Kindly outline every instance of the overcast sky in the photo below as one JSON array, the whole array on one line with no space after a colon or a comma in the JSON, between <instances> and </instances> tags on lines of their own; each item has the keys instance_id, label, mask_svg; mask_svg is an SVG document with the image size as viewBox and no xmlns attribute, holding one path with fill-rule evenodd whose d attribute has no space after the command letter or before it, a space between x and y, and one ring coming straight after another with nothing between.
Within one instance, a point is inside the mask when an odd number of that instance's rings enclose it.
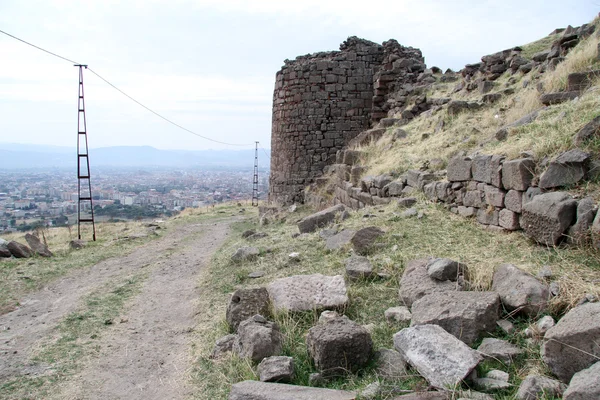
<instances>
[{"instance_id":1,"label":"overcast sky","mask_svg":"<svg viewBox=\"0 0 600 400\"><path fill-rule=\"evenodd\" d=\"M270 147L271 107L274 78L286 58L320 51L337 50L346 37L355 35L380 43L392 37L403 45L421 48L427 65L460 70L466 63L477 62L483 55L539 39L558 27L575 26L591 21L600 9L600 0L402 0L369 2L345 0L246 1L236 0L90 0L80 1L38 0L0 0L0 29L68 58L87 64L101 75L149 107L191 130L221 141L252 145L257 139L265 149ZM76 146L78 70L70 64L0 34L0 142ZM89 140L91 148L122 145L148 145L163 149L201 149L232 148L210 142L175 128L132 102L88 72L84 76Z\"/></svg>"}]
</instances>

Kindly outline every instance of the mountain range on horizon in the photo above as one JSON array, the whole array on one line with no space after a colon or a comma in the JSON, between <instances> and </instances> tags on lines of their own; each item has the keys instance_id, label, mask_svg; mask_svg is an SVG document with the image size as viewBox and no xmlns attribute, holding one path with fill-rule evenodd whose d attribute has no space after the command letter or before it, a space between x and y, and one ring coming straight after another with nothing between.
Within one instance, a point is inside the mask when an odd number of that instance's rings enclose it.
<instances>
[{"instance_id":1,"label":"mountain range on horizon","mask_svg":"<svg viewBox=\"0 0 600 400\"><path fill-rule=\"evenodd\" d=\"M90 163L92 167L165 167L188 168L245 168L252 169L254 165L255 150L163 150L154 148L150 146L116 146L112 147L93 148L89 150ZM76 147L9 143L0 143L0 169L70 168L75 167L76 163ZM259 151L259 168L269 167L270 161L264 151Z\"/></svg>"}]
</instances>

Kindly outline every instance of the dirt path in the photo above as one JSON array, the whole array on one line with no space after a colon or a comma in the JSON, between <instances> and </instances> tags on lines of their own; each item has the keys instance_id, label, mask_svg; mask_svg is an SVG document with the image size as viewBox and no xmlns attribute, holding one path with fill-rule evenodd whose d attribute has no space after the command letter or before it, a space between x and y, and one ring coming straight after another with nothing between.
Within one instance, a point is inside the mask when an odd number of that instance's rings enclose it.
<instances>
[{"instance_id":1,"label":"dirt path","mask_svg":"<svg viewBox=\"0 0 600 400\"><path fill-rule=\"evenodd\" d=\"M194 326L195 298L200 295L196 286L198 274L225 239L231 220L181 226L159 239L145 245L126 256L103 261L87 269L75 272L27 298L19 309L0 317L0 327L10 327L0 332L0 382L8 378L33 372L27 362L29 351L41 340L47 337L62 319L77 308L82 297L120 275L127 276L143 268L151 272L140 293L130 302L125 312L129 322L116 325L103 335L99 343L101 349L99 358L88 360L82 372L65 384L58 398L71 399L182 399L188 391L185 386L186 370L190 367L189 352L189 335ZM184 240L194 234L194 240Z\"/></svg>"}]
</instances>

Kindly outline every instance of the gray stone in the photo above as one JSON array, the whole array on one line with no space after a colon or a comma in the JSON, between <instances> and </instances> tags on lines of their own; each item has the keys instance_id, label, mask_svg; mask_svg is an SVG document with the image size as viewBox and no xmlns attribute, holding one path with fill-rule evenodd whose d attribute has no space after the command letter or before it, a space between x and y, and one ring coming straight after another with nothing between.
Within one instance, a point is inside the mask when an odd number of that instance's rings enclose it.
<instances>
[{"instance_id":1,"label":"gray stone","mask_svg":"<svg viewBox=\"0 0 600 400\"><path fill-rule=\"evenodd\" d=\"M69 242L69 246L71 249L78 250L84 248L87 244L88 243L82 240L73 240Z\"/></svg>"},{"instance_id":2,"label":"gray stone","mask_svg":"<svg viewBox=\"0 0 600 400\"><path fill-rule=\"evenodd\" d=\"M477 221L481 224L486 225L497 226L499 223L499 212L495 210L493 210L483 209L483 208L478 210L477 215Z\"/></svg>"},{"instance_id":3,"label":"gray stone","mask_svg":"<svg viewBox=\"0 0 600 400\"><path fill-rule=\"evenodd\" d=\"M389 196L394 197L401 196L405 185L404 185L402 181L398 180L396 180L387 184L384 188L384 192Z\"/></svg>"},{"instance_id":4,"label":"gray stone","mask_svg":"<svg viewBox=\"0 0 600 400\"><path fill-rule=\"evenodd\" d=\"M433 324L441 327L470 346L483 332L493 332L496 328L496 322L499 316L500 299L497 293L491 292L450 292L448 293L433 293L423 297L412 304L412 319L411 326Z\"/></svg>"},{"instance_id":5,"label":"gray stone","mask_svg":"<svg viewBox=\"0 0 600 400\"><path fill-rule=\"evenodd\" d=\"M528 375L522 382L516 395L516 399L521 400L539 400L548 398L559 397L561 396L566 386L560 382L543 376L535 375Z\"/></svg>"},{"instance_id":6,"label":"gray stone","mask_svg":"<svg viewBox=\"0 0 600 400\"><path fill-rule=\"evenodd\" d=\"M221 358L227 354L233 352L233 349L238 337L234 334L229 334L225 336L220 338L216 342L210 358L217 359Z\"/></svg>"},{"instance_id":7,"label":"gray stone","mask_svg":"<svg viewBox=\"0 0 600 400\"><path fill-rule=\"evenodd\" d=\"M400 287L399 294L401 303L410 308L414 302L427 294L447 292L462 290L462 287L457 283L450 281L440 281L430 278L427 272L427 265L431 259L421 259L408 262L400 281Z\"/></svg>"},{"instance_id":8,"label":"gray stone","mask_svg":"<svg viewBox=\"0 0 600 400\"><path fill-rule=\"evenodd\" d=\"M404 208L410 207L416 204L417 203L417 199L413 197L408 197L406 198L401 198L397 200L397 203L399 207Z\"/></svg>"},{"instance_id":9,"label":"gray stone","mask_svg":"<svg viewBox=\"0 0 600 400\"><path fill-rule=\"evenodd\" d=\"M306 387L294 385L253 381L243 381L233 385L230 391L229 400L356 400L357 396L356 392L310 387Z\"/></svg>"},{"instance_id":10,"label":"gray stone","mask_svg":"<svg viewBox=\"0 0 600 400\"><path fill-rule=\"evenodd\" d=\"M534 199L523 207L521 219L521 226L527 235L531 237L540 244L551 246L558 244L566 231L573 222L575 218L577 203L569 194L562 192L552 192L535 196Z\"/></svg>"},{"instance_id":11,"label":"gray stone","mask_svg":"<svg viewBox=\"0 0 600 400\"><path fill-rule=\"evenodd\" d=\"M463 273L466 268L465 265L456 261L446 258L435 258L430 261L427 265L427 272L430 277L439 281L444 281L448 280L453 281L457 281L459 273Z\"/></svg>"},{"instance_id":12,"label":"gray stone","mask_svg":"<svg viewBox=\"0 0 600 400\"><path fill-rule=\"evenodd\" d=\"M598 210L596 203L593 198L587 197L578 202L576 213L576 223L569 228L567 236L567 242L575 244L581 244L587 241L591 235L591 229Z\"/></svg>"},{"instance_id":13,"label":"gray stone","mask_svg":"<svg viewBox=\"0 0 600 400\"><path fill-rule=\"evenodd\" d=\"M366 365L370 359L373 351L371 337L368 331L362 326L343 316L315 326L309 329L306 341L308 353L314 361L316 368L325 376L333 376L350 372L355 372Z\"/></svg>"},{"instance_id":14,"label":"gray stone","mask_svg":"<svg viewBox=\"0 0 600 400\"><path fill-rule=\"evenodd\" d=\"M473 382L476 388L482 390L494 390L505 389L513 386L508 382L509 378L509 374L503 371L497 370L492 370L483 378L477 378L473 380Z\"/></svg>"},{"instance_id":15,"label":"gray stone","mask_svg":"<svg viewBox=\"0 0 600 400\"><path fill-rule=\"evenodd\" d=\"M458 214L466 218L475 216L477 213L477 209L473 207L459 206L458 207Z\"/></svg>"},{"instance_id":16,"label":"gray stone","mask_svg":"<svg viewBox=\"0 0 600 400\"><path fill-rule=\"evenodd\" d=\"M267 274L263 271L254 271L248 274L248 278L255 279L260 278L266 275Z\"/></svg>"},{"instance_id":17,"label":"gray stone","mask_svg":"<svg viewBox=\"0 0 600 400\"><path fill-rule=\"evenodd\" d=\"M269 316L269 296L267 290L264 288L255 288L253 289L239 289L234 292L231 298L226 311L226 320L234 332L236 331L241 322L257 314L264 316Z\"/></svg>"},{"instance_id":18,"label":"gray stone","mask_svg":"<svg viewBox=\"0 0 600 400\"><path fill-rule=\"evenodd\" d=\"M372 400L376 399L380 395L382 390L381 385L380 383L376 381L370 384L366 387L360 391L360 398L366 400Z\"/></svg>"},{"instance_id":19,"label":"gray stone","mask_svg":"<svg viewBox=\"0 0 600 400\"><path fill-rule=\"evenodd\" d=\"M485 193L480 190L470 190L465 193L463 200L463 205L467 207L486 208Z\"/></svg>"},{"instance_id":20,"label":"gray stone","mask_svg":"<svg viewBox=\"0 0 600 400\"><path fill-rule=\"evenodd\" d=\"M574 144L577 146L583 146L589 141L595 138L600 138L600 116L597 116L582 128L578 131L574 139Z\"/></svg>"},{"instance_id":21,"label":"gray stone","mask_svg":"<svg viewBox=\"0 0 600 400\"><path fill-rule=\"evenodd\" d=\"M324 229L319 232L319 236L323 239L327 240L329 238L337 234L338 232L339 231L335 228L331 228L333 229Z\"/></svg>"},{"instance_id":22,"label":"gray stone","mask_svg":"<svg viewBox=\"0 0 600 400\"><path fill-rule=\"evenodd\" d=\"M487 205L493 206L497 208L501 208L504 207L504 201L506 192L503 190L498 188L491 185L486 185L484 189L485 197Z\"/></svg>"},{"instance_id":23,"label":"gray stone","mask_svg":"<svg viewBox=\"0 0 600 400\"><path fill-rule=\"evenodd\" d=\"M510 310L517 310L533 317L547 308L549 297L549 291L548 286L538 281L534 276L525 272L511 264L503 264L497 268L493 276L492 289L498 293L504 306Z\"/></svg>"},{"instance_id":24,"label":"gray stone","mask_svg":"<svg viewBox=\"0 0 600 400\"><path fill-rule=\"evenodd\" d=\"M536 276L540 279L547 279L552 277L553 275L552 270L549 265L544 265L538 272Z\"/></svg>"},{"instance_id":25,"label":"gray stone","mask_svg":"<svg viewBox=\"0 0 600 400\"><path fill-rule=\"evenodd\" d=\"M493 400L495 399L491 396L487 394L478 392L471 390L462 390L458 392L458 400Z\"/></svg>"},{"instance_id":26,"label":"gray stone","mask_svg":"<svg viewBox=\"0 0 600 400\"><path fill-rule=\"evenodd\" d=\"M359 256L355 256L348 258L345 262L346 275L350 281L354 281L371 278L374 275L372 266L370 262L367 257Z\"/></svg>"},{"instance_id":27,"label":"gray stone","mask_svg":"<svg viewBox=\"0 0 600 400\"><path fill-rule=\"evenodd\" d=\"M377 373L381 378L392 380L396 380L408 375L407 365L401 355L396 350L388 349L380 349L375 353L374 358L376 363Z\"/></svg>"},{"instance_id":28,"label":"gray stone","mask_svg":"<svg viewBox=\"0 0 600 400\"><path fill-rule=\"evenodd\" d=\"M545 50L534 54L532 57L533 60L537 62L542 62L546 60L550 52L549 50Z\"/></svg>"},{"instance_id":29,"label":"gray stone","mask_svg":"<svg viewBox=\"0 0 600 400\"><path fill-rule=\"evenodd\" d=\"M344 206L340 204L331 207L311 215L304 218L299 222L298 221L298 226L300 233L308 233L316 231L316 230L325 226L334 221L337 215L345 210Z\"/></svg>"},{"instance_id":30,"label":"gray stone","mask_svg":"<svg viewBox=\"0 0 600 400\"><path fill-rule=\"evenodd\" d=\"M421 325L403 329L394 335L394 346L408 363L412 365L432 386L441 389L452 388L459 384L466 378L482 359L478 353L439 326L435 325Z\"/></svg>"},{"instance_id":31,"label":"gray stone","mask_svg":"<svg viewBox=\"0 0 600 400\"><path fill-rule=\"evenodd\" d=\"M519 215L516 213L507 209L502 209L499 213L498 225L503 228L509 230L517 230L520 228Z\"/></svg>"},{"instance_id":32,"label":"gray stone","mask_svg":"<svg viewBox=\"0 0 600 400\"><path fill-rule=\"evenodd\" d=\"M234 346L234 350L241 358L248 358L254 362L259 362L264 358L279 354L282 349L283 338L276 323L270 322L260 315L256 315L246 320L241 322L238 328L238 336Z\"/></svg>"},{"instance_id":33,"label":"gray stone","mask_svg":"<svg viewBox=\"0 0 600 400\"><path fill-rule=\"evenodd\" d=\"M33 257L34 253L30 248L25 245L22 244L15 241L10 241L7 246L8 249L12 255L16 258L28 258Z\"/></svg>"},{"instance_id":34,"label":"gray stone","mask_svg":"<svg viewBox=\"0 0 600 400\"><path fill-rule=\"evenodd\" d=\"M563 103L574 99L579 97L580 95L579 91L568 91L570 92L565 92L545 93L540 96L540 102L546 106L551 105Z\"/></svg>"},{"instance_id":35,"label":"gray stone","mask_svg":"<svg viewBox=\"0 0 600 400\"><path fill-rule=\"evenodd\" d=\"M379 189L383 189L383 188L394 180L393 176L387 175L374 176L372 182L374 187Z\"/></svg>"},{"instance_id":36,"label":"gray stone","mask_svg":"<svg viewBox=\"0 0 600 400\"><path fill-rule=\"evenodd\" d=\"M44 243L42 243L38 237L28 233L24 236L29 246L34 252L43 257L52 257L52 253Z\"/></svg>"},{"instance_id":37,"label":"gray stone","mask_svg":"<svg viewBox=\"0 0 600 400\"><path fill-rule=\"evenodd\" d=\"M500 320L496 322L499 327L506 333L508 334L512 334L513 333L515 329L513 323L507 320Z\"/></svg>"},{"instance_id":38,"label":"gray stone","mask_svg":"<svg viewBox=\"0 0 600 400\"><path fill-rule=\"evenodd\" d=\"M333 310L326 310L322 312L321 313L319 317L318 323L324 323L330 320L337 318L341 317L340 316L338 312Z\"/></svg>"},{"instance_id":39,"label":"gray stone","mask_svg":"<svg viewBox=\"0 0 600 400\"><path fill-rule=\"evenodd\" d=\"M597 362L588 368L580 371L573 375L568 387L563 396L563 400L587 400L600 399L600 362Z\"/></svg>"},{"instance_id":40,"label":"gray stone","mask_svg":"<svg viewBox=\"0 0 600 400\"><path fill-rule=\"evenodd\" d=\"M379 228L374 226L369 226L371 227L366 227L359 230L354 234L351 240L354 249L358 254L363 255L368 254L372 250L374 245L378 238L382 236L385 232Z\"/></svg>"},{"instance_id":41,"label":"gray stone","mask_svg":"<svg viewBox=\"0 0 600 400\"><path fill-rule=\"evenodd\" d=\"M523 195L523 201L522 206L532 201L534 198L542 193L541 189L537 187L529 187Z\"/></svg>"},{"instance_id":42,"label":"gray stone","mask_svg":"<svg viewBox=\"0 0 600 400\"><path fill-rule=\"evenodd\" d=\"M449 116L455 116L464 111L469 109L469 103L465 101L457 100L453 100L448 103L447 107L447 111Z\"/></svg>"},{"instance_id":43,"label":"gray stone","mask_svg":"<svg viewBox=\"0 0 600 400\"><path fill-rule=\"evenodd\" d=\"M400 396L394 398L394 400L449 400L450 398L446 391L424 391L422 392L416 392Z\"/></svg>"},{"instance_id":44,"label":"gray stone","mask_svg":"<svg viewBox=\"0 0 600 400\"><path fill-rule=\"evenodd\" d=\"M409 218L414 217L418 215L418 210L415 208L409 208L401 213L400 216L403 218Z\"/></svg>"},{"instance_id":45,"label":"gray stone","mask_svg":"<svg viewBox=\"0 0 600 400\"><path fill-rule=\"evenodd\" d=\"M344 279L341 275L331 276L326 276L319 274L311 275L299 275L278 279L268 285L267 289L275 310L291 311L292 312L342 308L347 305L348 301L347 293Z\"/></svg>"},{"instance_id":46,"label":"gray stone","mask_svg":"<svg viewBox=\"0 0 600 400\"><path fill-rule=\"evenodd\" d=\"M545 172L541 175L539 185L540 189L549 189L557 187L572 185L576 184L585 178L588 171L590 155L587 153L577 149L573 149L561 154L554 160L550 164Z\"/></svg>"},{"instance_id":47,"label":"gray stone","mask_svg":"<svg viewBox=\"0 0 600 400\"><path fill-rule=\"evenodd\" d=\"M397 307L392 307L387 309L384 313L385 318L389 322L395 322L406 323L411 321L412 315L410 311L407 307L403 306L399 306Z\"/></svg>"},{"instance_id":48,"label":"gray stone","mask_svg":"<svg viewBox=\"0 0 600 400\"><path fill-rule=\"evenodd\" d=\"M517 213L521 213L522 209L523 201L523 192L514 190L509 190L506 194L504 201L506 209L513 212Z\"/></svg>"},{"instance_id":49,"label":"gray stone","mask_svg":"<svg viewBox=\"0 0 600 400\"><path fill-rule=\"evenodd\" d=\"M247 237L248 240L257 240L266 237L268 237L268 234L264 232L257 232Z\"/></svg>"},{"instance_id":50,"label":"gray stone","mask_svg":"<svg viewBox=\"0 0 600 400\"><path fill-rule=\"evenodd\" d=\"M491 160L492 162L492 155L476 155L472 161L472 174L473 180L490 184L491 183L492 169Z\"/></svg>"},{"instance_id":51,"label":"gray stone","mask_svg":"<svg viewBox=\"0 0 600 400\"><path fill-rule=\"evenodd\" d=\"M257 232L255 230L251 229L243 232L241 236L243 238L248 238L248 237L253 235Z\"/></svg>"},{"instance_id":52,"label":"gray stone","mask_svg":"<svg viewBox=\"0 0 600 400\"><path fill-rule=\"evenodd\" d=\"M502 168L502 184L506 190L514 190L525 191L530 186L534 176L535 168L535 163L532 159L526 158L524 159L518 159L504 162Z\"/></svg>"},{"instance_id":53,"label":"gray stone","mask_svg":"<svg viewBox=\"0 0 600 400\"><path fill-rule=\"evenodd\" d=\"M263 359L258 366L257 369L261 382L291 382L294 376L294 363L292 357L282 356L272 356Z\"/></svg>"},{"instance_id":54,"label":"gray stone","mask_svg":"<svg viewBox=\"0 0 600 400\"><path fill-rule=\"evenodd\" d=\"M549 315L542 317L536 324L536 328L539 333L543 335L544 334L551 328L555 326L555 322L553 318Z\"/></svg>"},{"instance_id":55,"label":"gray stone","mask_svg":"<svg viewBox=\"0 0 600 400\"><path fill-rule=\"evenodd\" d=\"M257 259L260 254L260 250L255 247L243 247L238 249L237 249L235 253L231 256L231 261L236 262L251 261Z\"/></svg>"},{"instance_id":56,"label":"gray stone","mask_svg":"<svg viewBox=\"0 0 600 400\"><path fill-rule=\"evenodd\" d=\"M325 245L326 249L331 251L336 250L342 249L345 247L350 245L352 239L357 232L353 230L344 230L328 238Z\"/></svg>"},{"instance_id":57,"label":"gray stone","mask_svg":"<svg viewBox=\"0 0 600 400\"><path fill-rule=\"evenodd\" d=\"M551 328L546 332L541 351L543 359L553 373L563 382L568 382L574 374L589 367L596 362L600 356L600 303L586 303L572 309Z\"/></svg>"},{"instance_id":58,"label":"gray stone","mask_svg":"<svg viewBox=\"0 0 600 400\"><path fill-rule=\"evenodd\" d=\"M472 160L468 157L457 156L452 158L449 162L447 168L447 177L448 181L452 182L459 181L467 181L471 179Z\"/></svg>"},{"instance_id":59,"label":"gray stone","mask_svg":"<svg viewBox=\"0 0 600 400\"><path fill-rule=\"evenodd\" d=\"M486 357L499 360L507 364L511 364L517 356L523 354L523 350L508 342L503 340L492 338L484 338L477 350Z\"/></svg>"}]
</instances>

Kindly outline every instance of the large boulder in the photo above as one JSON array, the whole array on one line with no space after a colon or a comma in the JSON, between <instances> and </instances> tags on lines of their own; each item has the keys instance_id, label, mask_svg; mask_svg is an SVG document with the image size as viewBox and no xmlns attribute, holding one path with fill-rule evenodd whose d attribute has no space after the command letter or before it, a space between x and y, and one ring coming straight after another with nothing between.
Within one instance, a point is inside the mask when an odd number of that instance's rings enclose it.
<instances>
[{"instance_id":1,"label":"large boulder","mask_svg":"<svg viewBox=\"0 0 600 400\"><path fill-rule=\"evenodd\" d=\"M600 303L587 303L572 309L553 327L546 332L541 351L543 359L554 374L562 381L566 383L578 372L589 367L600 359Z\"/></svg>"},{"instance_id":2,"label":"large boulder","mask_svg":"<svg viewBox=\"0 0 600 400\"><path fill-rule=\"evenodd\" d=\"M600 399L600 360L590 367L576 373L571 380L568 387L563 396L563 400L583 400Z\"/></svg>"},{"instance_id":3,"label":"large boulder","mask_svg":"<svg viewBox=\"0 0 600 400\"><path fill-rule=\"evenodd\" d=\"M15 241L12 241L8 243L7 247L10 252L14 257L19 258L29 258L33 256L34 252L27 246L22 244Z\"/></svg>"},{"instance_id":4,"label":"large boulder","mask_svg":"<svg viewBox=\"0 0 600 400\"><path fill-rule=\"evenodd\" d=\"M243 381L233 385L230 392L229 400L281 400L285 399L294 400L356 400L357 396L356 392L320 388L299 386L286 384L270 383L255 381Z\"/></svg>"},{"instance_id":5,"label":"large boulder","mask_svg":"<svg viewBox=\"0 0 600 400\"><path fill-rule=\"evenodd\" d=\"M308 233L313 232L320 228L324 227L335 220L337 214L342 213L345 209L344 205L339 204L321 211L311 215L304 218L297 224L299 229L300 233Z\"/></svg>"},{"instance_id":6,"label":"large boulder","mask_svg":"<svg viewBox=\"0 0 600 400\"><path fill-rule=\"evenodd\" d=\"M325 245L326 249L331 251L338 250L350 245L352 239L356 233L356 231L347 229L333 235L326 239L326 243Z\"/></svg>"},{"instance_id":7,"label":"large boulder","mask_svg":"<svg viewBox=\"0 0 600 400\"><path fill-rule=\"evenodd\" d=\"M500 298L496 292L462 292L454 291L443 293L432 293L421 298L412 304L412 319L411 326L430 324L438 325L468 345L477 340L482 333L495 331L500 309Z\"/></svg>"},{"instance_id":8,"label":"large boulder","mask_svg":"<svg viewBox=\"0 0 600 400\"><path fill-rule=\"evenodd\" d=\"M556 159L552 161L545 172L540 177L539 187L543 189L549 189L564 186L573 185L579 182L585 178L588 171L588 166L590 158L589 154L578 149L573 149L559 155Z\"/></svg>"},{"instance_id":9,"label":"large boulder","mask_svg":"<svg viewBox=\"0 0 600 400\"><path fill-rule=\"evenodd\" d=\"M236 331L241 322L257 314L264 316L269 316L269 295L266 288L253 288L251 289L238 289L233 293L226 311L226 319L233 331Z\"/></svg>"},{"instance_id":10,"label":"large boulder","mask_svg":"<svg viewBox=\"0 0 600 400\"><path fill-rule=\"evenodd\" d=\"M536 375L528 375L522 382L515 397L519 400L539 400L549 398L560 398L566 386L562 383L553 379L547 377Z\"/></svg>"},{"instance_id":11,"label":"large boulder","mask_svg":"<svg viewBox=\"0 0 600 400\"><path fill-rule=\"evenodd\" d=\"M52 253L44 243L42 243L38 237L28 233L24 236L29 246L34 252L43 257L52 257Z\"/></svg>"},{"instance_id":12,"label":"large boulder","mask_svg":"<svg viewBox=\"0 0 600 400\"><path fill-rule=\"evenodd\" d=\"M505 161L502 166L502 184L506 190L511 190L525 191L530 186L534 176L535 168L535 162L529 158L522 159L518 159L510 161Z\"/></svg>"},{"instance_id":13,"label":"large boulder","mask_svg":"<svg viewBox=\"0 0 600 400\"><path fill-rule=\"evenodd\" d=\"M547 309L550 293L547 285L539 281L532 275L511 264L503 264L498 267L493 275L492 290L498 293L503 304L508 310L517 310L533 317Z\"/></svg>"},{"instance_id":14,"label":"large boulder","mask_svg":"<svg viewBox=\"0 0 600 400\"><path fill-rule=\"evenodd\" d=\"M521 226L525 233L539 243L544 245L551 246L558 244L566 231L573 222L575 218L577 203L570 195L564 192L551 192L535 196L532 201L525 204L522 211Z\"/></svg>"},{"instance_id":15,"label":"large boulder","mask_svg":"<svg viewBox=\"0 0 600 400\"><path fill-rule=\"evenodd\" d=\"M366 365L372 356L372 340L368 331L362 326L344 316L327 320L309 329L306 341L308 352L314 361L316 368L325 376L332 376L348 372L355 372Z\"/></svg>"},{"instance_id":16,"label":"large boulder","mask_svg":"<svg viewBox=\"0 0 600 400\"><path fill-rule=\"evenodd\" d=\"M408 307L412 306L413 302L428 294L454 291L463 289L458 283L450 281L440 281L432 278L428 275L427 266L431 259L420 259L408 262L400 281L400 286L399 295L401 303Z\"/></svg>"},{"instance_id":17,"label":"large boulder","mask_svg":"<svg viewBox=\"0 0 600 400\"><path fill-rule=\"evenodd\" d=\"M282 356L273 356L265 358L261 361L257 368L257 371L262 382L289 382L293 379L294 373L294 363L292 357Z\"/></svg>"},{"instance_id":18,"label":"large boulder","mask_svg":"<svg viewBox=\"0 0 600 400\"><path fill-rule=\"evenodd\" d=\"M374 226L369 226L371 227L366 227L359 230L355 233L351 240L354 250L359 254L364 255L369 253L372 249L374 245L378 238L382 236L385 232L379 228Z\"/></svg>"},{"instance_id":19,"label":"large boulder","mask_svg":"<svg viewBox=\"0 0 600 400\"><path fill-rule=\"evenodd\" d=\"M278 279L268 285L267 289L275 310L291 311L291 312L341 308L347 305L348 301L346 286L343 276L339 275L333 276L326 276L319 274L311 275L299 275Z\"/></svg>"},{"instance_id":20,"label":"large boulder","mask_svg":"<svg viewBox=\"0 0 600 400\"><path fill-rule=\"evenodd\" d=\"M439 326L435 325L419 325L404 329L394 335L394 346L407 362L411 365L433 386L440 389L453 388L461 383L482 360L482 356Z\"/></svg>"},{"instance_id":21,"label":"large boulder","mask_svg":"<svg viewBox=\"0 0 600 400\"><path fill-rule=\"evenodd\" d=\"M282 336L280 332L279 327L276 323L268 321L260 315L256 315L240 323L238 330L238 335L237 340L234 345L234 350L241 358L248 358L256 363L267 357L278 355L282 349Z\"/></svg>"},{"instance_id":22,"label":"large boulder","mask_svg":"<svg viewBox=\"0 0 600 400\"><path fill-rule=\"evenodd\" d=\"M12 255L9 249L8 248L8 244L9 242L5 240L0 238L0 258L10 258Z\"/></svg>"}]
</instances>

